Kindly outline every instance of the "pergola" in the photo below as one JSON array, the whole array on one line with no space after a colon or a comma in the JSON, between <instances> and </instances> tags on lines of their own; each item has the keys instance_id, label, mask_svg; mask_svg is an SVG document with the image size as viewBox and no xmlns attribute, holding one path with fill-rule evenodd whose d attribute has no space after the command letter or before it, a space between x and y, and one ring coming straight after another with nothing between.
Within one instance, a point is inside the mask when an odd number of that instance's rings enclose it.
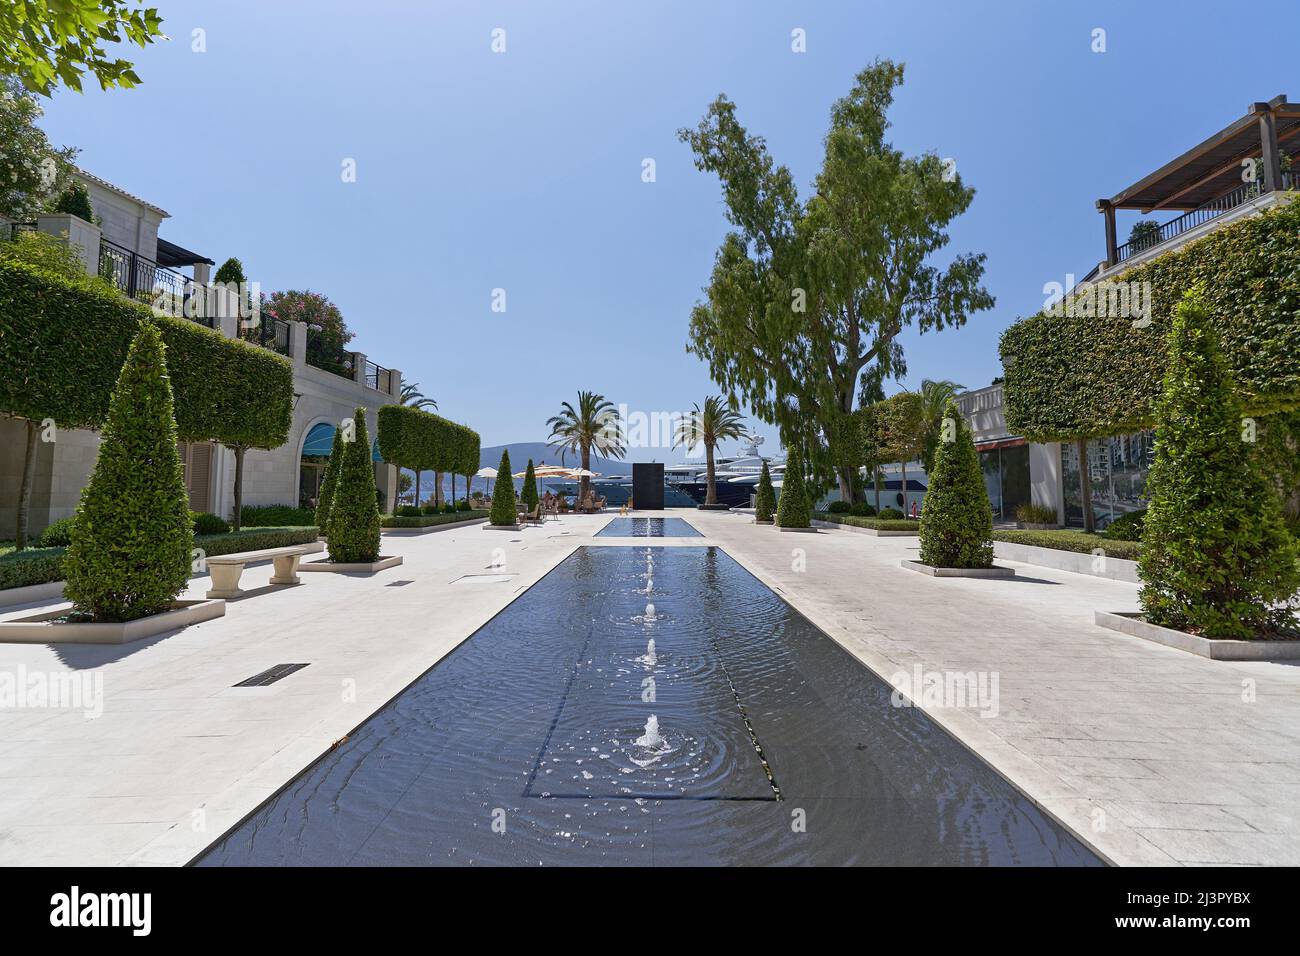
<instances>
[{"instance_id":1,"label":"pergola","mask_svg":"<svg viewBox=\"0 0 1300 956\"><path fill-rule=\"evenodd\" d=\"M1105 217L1107 264L1114 265L1119 260L1115 221L1115 209L1134 209L1145 214L1163 209L1193 211L1215 202L1243 184L1243 170L1246 160L1262 159L1262 171L1257 192L1265 193L1284 188L1281 161L1282 152L1293 153L1300 142L1300 104L1289 104L1285 95L1280 95L1267 102L1252 103L1247 114L1152 173L1111 197L1097 200L1097 208Z\"/></svg>"}]
</instances>

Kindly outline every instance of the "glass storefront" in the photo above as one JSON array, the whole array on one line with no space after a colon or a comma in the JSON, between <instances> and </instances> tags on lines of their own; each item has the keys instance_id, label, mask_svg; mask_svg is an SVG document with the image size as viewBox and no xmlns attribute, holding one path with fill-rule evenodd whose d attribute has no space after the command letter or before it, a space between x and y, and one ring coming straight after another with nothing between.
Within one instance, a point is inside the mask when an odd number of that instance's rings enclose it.
<instances>
[{"instance_id":1,"label":"glass storefront","mask_svg":"<svg viewBox=\"0 0 1300 956\"><path fill-rule=\"evenodd\" d=\"M1087 451L1093 512L1097 529L1102 530L1118 517L1146 507L1145 489L1148 472L1154 457L1154 431L1147 430L1132 434L1092 440L1087 443ZM1061 444L1063 486L1066 524L1080 527L1084 524L1077 443Z\"/></svg>"},{"instance_id":2,"label":"glass storefront","mask_svg":"<svg viewBox=\"0 0 1300 956\"><path fill-rule=\"evenodd\" d=\"M986 488L995 521L1014 521L1016 508L1031 501L1029 457L1029 446L1023 443L1015 446L990 449L979 453L980 462Z\"/></svg>"}]
</instances>

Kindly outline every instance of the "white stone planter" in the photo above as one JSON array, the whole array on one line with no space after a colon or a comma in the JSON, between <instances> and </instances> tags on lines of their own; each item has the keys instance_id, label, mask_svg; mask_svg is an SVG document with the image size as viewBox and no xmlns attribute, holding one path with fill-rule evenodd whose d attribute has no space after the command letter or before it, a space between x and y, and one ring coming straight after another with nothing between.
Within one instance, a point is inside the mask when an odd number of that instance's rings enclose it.
<instances>
[{"instance_id":1,"label":"white stone planter","mask_svg":"<svg viewBox=\"0 0 1300 956\"><path fill-rule=\"evenodd\" d=\"M40 584L0 590L0 608L17 606L30 603L44 602L51 599L63 600L64 581L60 580Z\"/></svg>"},{"instance_id":2,"label":"white stone planter","mask_svg":"<svg viewBox=\"0 0 1300 956\"><path fill-rule=\"evenodd\" d=\"M155 615L122 623L56 623L55 619L70 613L71 605L21 618L0 622L0 643L59 643L122 644L181 629L189 625L224 616L226 601L217 600L176 601L172 609Z\"/></svg>"},{"instance_id":3,"label":"white stone planter","mask_svg":"<svg viewBox=\"0 0 1300 956\"><path fill-rule=\"evenodd\" d=\"M373 562L337 563L326 560L300 564L298 568L298 572L325 572L344 573L351 572L372 573L403 564L403 556L382 556Z\"/></svg>"},{"instance_id":4,"label":"white stone planter","mask_svg":"<svg viewBox=\"0 0 1300 956\"><path fill-rule=\"evenodd\" d=\"M904 560L900 563L903 568L936 577L998 578L1007 578L1015 576L1015 569L997 566L987 568L976 568L972 569L936 567L911 560Z\"/></svg>"},{"instance_id":5,"label":"white stone planter","mask_svg":"<svg viewBox=\"0 0 1300 956\"><path fill-rule=\"evenodd\" d=\"M1137 561L1104 555L1098 555L999 541L994 541L995 557L1029 564L1136 584L1141 583L1137 573Z\"/></svg>"},{"instance_id":6,"label":"white stone planter","mask_svg":"<svg viewBox=\"0 0 1300 956\"><path fill-rule=\"evenodd\" d=\"M852 525L814 520L813 524L820 528L845 530L854 533L888 537L899 536L917 537L920 532L909 530L884 530L868 528Z\"/></svg>"},{"instance_id":7,"label":"white stone planter","mask_svg":"<svg viewBox=\"0 0 1300 956\"><path fill-rule=\"evenodd\" d=\"M405 527L383 528L381 534L394 537L415 536L446 531L458 528L474 526L487 521L487 517L478 517L462 521L445 523L422 527Z\"/></svg>"},{"instance_id":8,"label":"white stone planter","mask_svg":"<svg viewBox=\"0 0 1300 956\"><path fill-rule=\"evenodd\" d=\"M1300 659L1300 640L1264 640L1258 641L1211 639L1148 623L1135 614L1095 611L1093 620L1100 626L1132 636L1215 660L1256 661Z\"/></svg>"},{"instance_id":9,"label":"white stone planter","mask_svg":"<svg viewBox=\"0 0 1300 956\"><path fill-rule=\"evenodd\" d=\"M514 531L516 532L522 530L522 526L518 524L508 525L494 525L489 523L484 525L483 526L484 530L495 531Z\"/></svg>"},{"instance_id":10,"label":"white stone planter","mask_svg":"<svg viewBox=\"0 0 1300 956\"><path fill-rule=\"evenodd\" d=\"M811 533L818 533L819 529L815 527L787 527L778 525L774 525L777 531L782 532Z\"/></svg>"}]
</instances>

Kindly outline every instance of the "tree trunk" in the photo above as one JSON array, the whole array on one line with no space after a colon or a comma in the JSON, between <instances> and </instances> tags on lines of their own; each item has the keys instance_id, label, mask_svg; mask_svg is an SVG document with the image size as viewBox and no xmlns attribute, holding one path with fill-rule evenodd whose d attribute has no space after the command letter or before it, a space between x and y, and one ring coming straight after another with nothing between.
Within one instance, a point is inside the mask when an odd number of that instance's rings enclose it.
<instances>
[{"instance_id":1,"label":"tree trunk","mask_svg":"<svg viewBox=\"0 0 1300 956\"><path fill-rule=\"evenodd\" d=\"M854 504L855 498L853 483L853 468L845 466L836 469L840 498L850 504Z\"/></svg>"},{"instance_id":2,"label":"tree trunk","mask_svg":"<svg viewBox=\"0 0 1300 956\"><path fill-rule=\"evenodd\" d=\"M456 499L456 483L457 475L453 472L451 475L451 494L449 503L454 506Z\"/></svg>"},{"instance_id":3,"label":"tree trunk","mask_svg":"<svg viewBox=\"0 0 1300 956\"><path fill-rule=\"evenodd\" d=\"M421 472L419 468L415 468L415 504L418 508L421 506L420 483Z\"/></svg>"},{"instance_id":4,"label":"tree trunk","mask_svg":"<svg viewBox=\"0 0 1300 956\"><path fill-rule=\"evenodd\" d=\"M435 483L434 502L435 506L440 508L443 500L442 487L442 473L439 471L435 471Z\"/></svg>"},{"instance_id":5,"label":"tree trunk","mask_svg":"<svg viewBox=\"0 0 1300 956\"><path fill-rule=\"evenodd\" d=\"M706 477L707 487L705 505L713 505L717 504L714 454L714 447L710 444L706 444Z\"/></svg>"},{"instance_id":6,"label":"tree trunk","mask_svg":"<svg viewBox=\"0 0 1300 956\"><path fill-rule=\"evenodd\" d=\"M589 477L585 474L580 478L579 504L585 502L589 489ZM590 457L590 446L584 443L581 447L581 467L583 471L589 471Z\"/></svg>"},{"instance_id":7,"label":"tree trunk","mask_svg":"<svg viewBox=\"0 0 1300 956\"><path fill-rule=\"evenodd\" d=\"M242 445L234 447L235 457L234 500L233 531L241 531L242 515L242 486L245 449Z\"/></svg>"},{"instance_id":8,"label":"tree trunk","mask_svg":"<svg viewBox=\"0 0 1300 956\"><path fill-rule=\"evenodd\" d=\"M881 471L878 465L873 468L874 478L875 504L875 509L878 515L880 508L881 482Z\"/></svg>"},{"instance_id":9,"label":"tree trunk","mask_svg":"<svg viewBox=\"0 0 1300 956\"><path fill-rule=\"evenodd\" d=\"M907 475L906 462L900 462L901 474L902 511L905 517L909 515L907 504Z\"/></svg>"},{"instance_id":10,"label":"tree trunk","mask_svg":"<svg viewBox=\"0 0 1300 956\"><path fill-rule=\"evenodd\" d=\"M1086 439L1079 439L1076 444L1078 451L1082 508L1085 532L1095 532L1095 522L1092 504L1092 491Z\"/></svg>"},{"instance_id":11,"label":"tree trunk","mask_svg":"<svg viewBox=\"0 0 1300 956\"><path fill-rule=\"evenodd\" d=\"M26 423L26 446L16 518L15 550L24 550L27 546L27 535L32 487L34 483L35 461L37 449L38 427L36 422L29 419Z\"/></svg>"}]
</instances>

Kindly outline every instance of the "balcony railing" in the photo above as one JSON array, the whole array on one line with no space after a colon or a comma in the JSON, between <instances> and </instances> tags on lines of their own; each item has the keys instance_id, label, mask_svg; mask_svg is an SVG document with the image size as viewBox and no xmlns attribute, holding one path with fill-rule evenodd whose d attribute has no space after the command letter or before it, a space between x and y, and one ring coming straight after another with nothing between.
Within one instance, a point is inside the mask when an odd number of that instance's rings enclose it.
<instances>
[{"instance_id":1,"label":"balcony railing","mask_svg":"<svg viewBox=\"0 0 1300 956\"><path fill-rule=\"evenodd\" d=\"M365 382L366 386L377 391L387 392L389 388L389 382L390 370L375 363L366 361Z\"/></svg>"},{"instance_id":2,"label":"balcony railing","mask_svg":"<svg viewBox=\"0 0 1300 956\"><path fill-rule=\"evenodd\" d=\"M158 307L169 314L186 317L205 326L214 327L215 321L208 307L207 288L190 278L156 263L106 239L100 238L99 274L129 297L144 304Z\"/></svg>"},{"instance_id":3,"label":"balcony railing","mask_svg":"<svg viewBox=\"0 0 1300 956\"><path fill-rule=\"evenodd\" d=\"M1162 225L1138 239L1127 242L1117 248L1116 262L1122 262L1134 255L1186 232L1264 194L1263 183L1256 181L1241 184L1228 192ZM1297 178L1294 173L1282 173L1281 190L1296 189Z\"/></svg>"}]
</instances>

